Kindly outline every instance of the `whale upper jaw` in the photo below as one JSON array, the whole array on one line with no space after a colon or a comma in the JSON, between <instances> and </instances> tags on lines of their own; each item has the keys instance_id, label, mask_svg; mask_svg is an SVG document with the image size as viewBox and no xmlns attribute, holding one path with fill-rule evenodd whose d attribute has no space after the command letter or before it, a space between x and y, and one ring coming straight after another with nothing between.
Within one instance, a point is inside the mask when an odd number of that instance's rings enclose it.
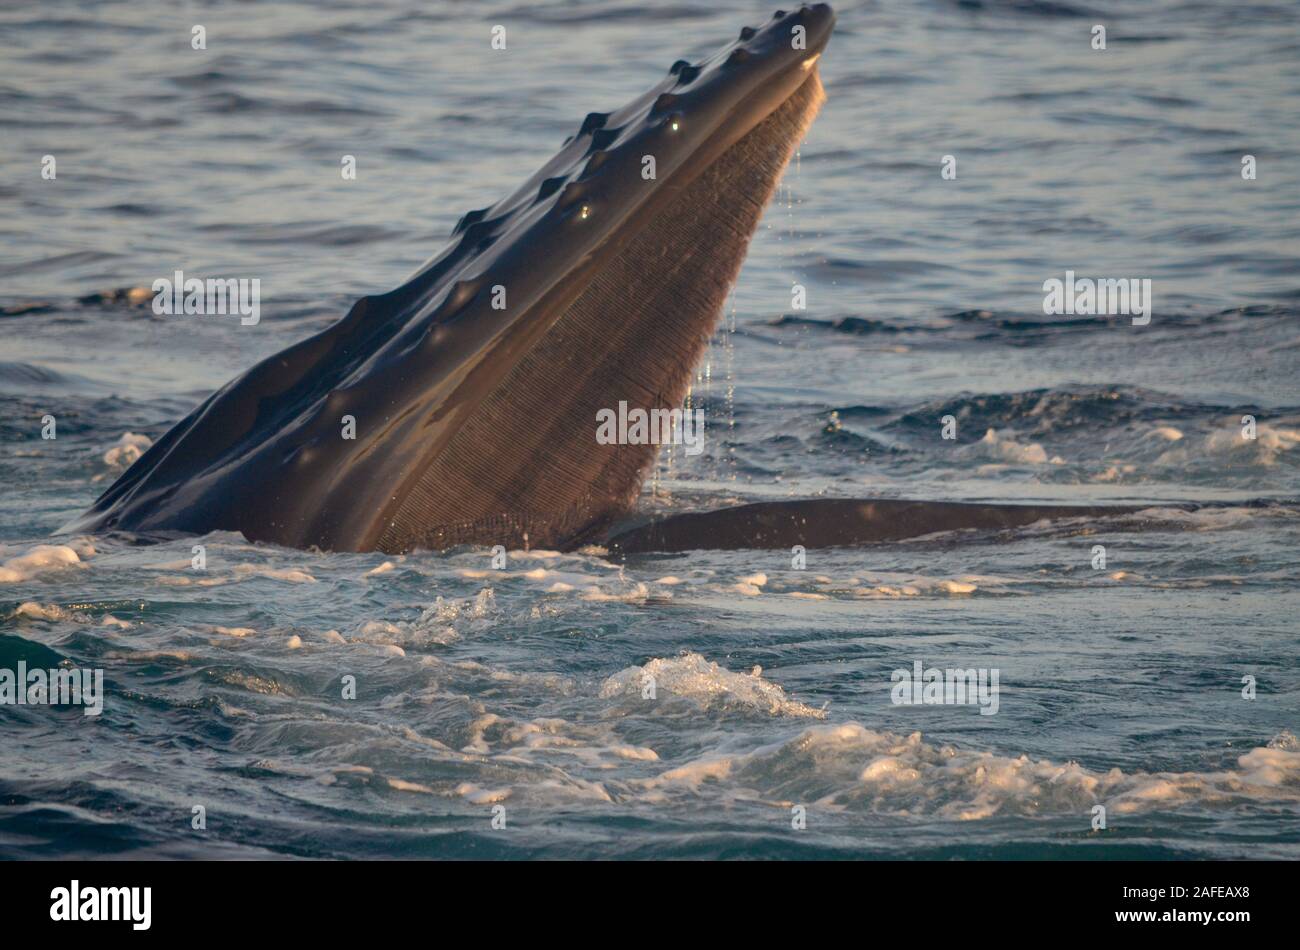
<instances>
[{"instance_id":1,"label":"whale upper jaw","mask_svg":"<svg viewBox=\"0 0 1300 950\"><path fill-rule=\"evenodd\" d=\"M556 155L509 198L461 218L450 246L390 293L362 298L336 325L261 362L220 390L158 441L68 530L148 533L238 530L251 540L334 550L401 551L466 543L571 547L595 536L634 503L657 445L598 445L595 414L623 402L646 409L679 407L768 199L824 98L815 68L835 21L828 5L778 14L697 65L679 61L653 89L612 113L591 113Z\"/></svg>"}]
</instances>

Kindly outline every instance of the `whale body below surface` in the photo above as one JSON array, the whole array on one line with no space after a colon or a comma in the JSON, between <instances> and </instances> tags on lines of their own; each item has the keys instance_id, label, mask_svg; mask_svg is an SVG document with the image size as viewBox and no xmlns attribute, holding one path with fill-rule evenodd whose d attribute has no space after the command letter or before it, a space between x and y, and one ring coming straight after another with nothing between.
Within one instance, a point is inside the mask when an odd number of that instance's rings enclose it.
<instances>
[{"instance_id":1,"label":"whale body below surface","mask_svg":"<svg viewBox=\"0 0 1300 950\"><path fill-rule=\"evenodd\" d=\"M607 543L611 553L675 552L703 548L717 549L827 547L902 540L951 531L995 531L1022 527L1042 521L1113 516L1132 513L1152 506L1088 506L936 502L896 499L861 500L829 498L747 504L708 512L680 514L616 533Z\"/></svg>"},{"instance_id":2,"label":"whale body below surface","mask_svg":"<svg viewBox=\"0 0 1300 950\"><path fill-rule=\"evenodd\" d=\"M678 61L656 86L615 112L589 114L557 154L508 198L462 217L448 247L393 292L361 298L337 324L264 360L218 391L164 435L66 531L121 531L148 537L231 529L254 541L333 550L400 552L468 544L570 548L601 541L622 552L713 547L821 546L903 538L963 527L992 528L1134 510L886 501L779 502L669 518L610 535L632 509L658 446L597 444L596 412L624 403L651 411L679 408L771 194L824 99L816 65L835 24L829 5L778 13L698 64ZM644 176L645 156L654 156L655 175Z\"/></svg>"}]
</instances>

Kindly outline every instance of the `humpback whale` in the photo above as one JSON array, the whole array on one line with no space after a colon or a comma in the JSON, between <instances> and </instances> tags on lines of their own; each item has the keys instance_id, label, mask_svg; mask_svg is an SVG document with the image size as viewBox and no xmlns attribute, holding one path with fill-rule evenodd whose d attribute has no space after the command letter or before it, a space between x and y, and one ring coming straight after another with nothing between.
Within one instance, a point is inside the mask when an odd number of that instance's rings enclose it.
<instances>
[{"instance_id":1,"label":"humpback whale","mask_svg":"<svg viewBox=\"0 0 1300 950\"><path fill-rule=\"evenodd\" d=\"M825 97L816 65L831 35L835 15L825 3L777 14L697 64L679 60L653 88L616 111L589 114L556 155L509 197L460 218L449 246L393 291L361 298L335 325L260 362L212 395L160 439L65 531L195 535L218 529L238 531L250 540L327 550L400 552L468 544L572 548L596 541L625 552L706 547L845 544L892 539L957 527L1004 527L1055 517L1094 515L1099 509L827 500L750 505L618 530L634 505L657 445L597 443L594 421L599 410L621 404L668 411L680 406L769 198Z\"/></svg>"}]
</instances>

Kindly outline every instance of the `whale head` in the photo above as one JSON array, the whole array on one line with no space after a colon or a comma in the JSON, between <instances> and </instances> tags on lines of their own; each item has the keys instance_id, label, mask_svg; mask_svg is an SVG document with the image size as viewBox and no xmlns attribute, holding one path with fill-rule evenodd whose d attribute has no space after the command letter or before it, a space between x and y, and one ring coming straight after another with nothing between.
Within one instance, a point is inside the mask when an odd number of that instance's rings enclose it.
<instances>
[{"instance_id":1,"label":"whale head","mask_svg":"<svg viewBox=\"0 0 1300 950\"><path fill-rule=\"evenodd\" d=\"M820 4L777 14L697 64L678 61L652 89L615 111L589 114L556 155L509 197L460 218L448 247L392 292L362 298L331 328L268 358L221 389L163 437L69 529L152 533L236 530L253 540L332 550L402 551L467 543L571 547L593 538L634 503L658 445L598 442L597 414L624 404L649 411L679 408L765 206L824 98L816 68L835 21L829 6Z\"/></svg>"}]
</instances>

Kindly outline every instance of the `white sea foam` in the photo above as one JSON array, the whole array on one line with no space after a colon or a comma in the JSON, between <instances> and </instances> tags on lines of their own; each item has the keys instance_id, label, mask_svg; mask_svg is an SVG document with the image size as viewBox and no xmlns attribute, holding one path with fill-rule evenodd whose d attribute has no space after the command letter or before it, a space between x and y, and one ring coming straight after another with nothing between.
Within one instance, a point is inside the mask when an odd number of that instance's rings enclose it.
<instances>
[{"instance_id":1,"label":"white sea foam","mask_svg":"<svg viewBox=\"0 0 1300 950\"><path fill-rule=\"evenodd\" d=\"M929 576L906 572L879 571L861 573L843 577L820 575L810 578L812 585L802 584L799 590L790 591L791 595L812 599L824 599L834 597L846 597L876 599L891 599L936 596L948 597L972 594L980 590L1001 591L1013 582L1009 579L987 575L962 575L950 578Z\"/></svg>"},{"instance_id":2,"label":"white sea foam","mask_svg":"<svg viewBox=\"0 0 1300 950\"><path fill-rule=\"evenodd\" d=\"M419 617L410 621L371 620L361 624L354 635L355 640L381 645L400 647L417 647L452 644L464 634L477 633L490 628L500 614L492 588L483 588L475 597L462 599L437 596L433 604L423 609Z\"/></svg>"},{"instance_id":3,"label":"white sea foam","mask_svg":"<svg viewBox=\"0 0 1300 950\"><path fill-rule=\"evenodd\" d=\"M453 627L437 621L434 611L430 607L416 621L369 621L359 626L354 639L370 643L411 646L446 645L458 639L459 635Z\"/></svg>"},{"instance_id":4,"label":"white sea foam","mask_svg":"<svg viewBox=\"0 0 1300 950\"><path fill-rule=\"evenodd\" d=\"M512 792L509 788L485 789L473 783L462 783L456 787L456 792L472 804L483 805L498 803L507 800Z\"/></svg>"},{"instance_id":5,"label":"white sea foam","mask_svg":"<svg viewBox=\"0 0 1300 950\"><path fill-rule=\"evenodd\" d=\"M1020 443L1010 436L1000 434L990 427L980 441L963 447L960 451L963 456L978 459L987 459L995 463L1029 465L1064 465L1064 460L1057 456L1049 457L1045 449L1038 443Z\"/></svg>"},{"instance_id":6,"label":"white sea foam","mask_svg":"<svg viewBox=\"0 0 1300 950\"><path fill-rule=\"evenodd\" d=\"M255 629L244 627L230 627L219 625L215 625L211 627L211 632L224 636L240 639L254 636L256 633Z\"/></svg>"},{"instance_id":7,"label":"white sea foam","mask_svg":"<svg viewBox=\"0 0 1300 950\"><path fill-rule=\"evenodd\" d=\"M1204 531L1214 531L1253 527L1261 519L1275 518L1284 519L1296 519L1294 510L1285 508L1207 507L1192 511L1175 508L1154 507L1139 512L1140 517L1151 522L1167 522L1170 526L1185 530Z\"/></svg>"},{"instance_id":8,"label":"white sea foam","mask_svg":"<svg viewBox=\"0 0 1300 950\"><path fill-rule=\"evenodd\" d=\"M696 653L687 653L675 658L651 660L643 666L628 667L605 680L599 692L601 698L631 699L636 702L654 702L643 698L647 683L653 683L656 700L665 694L695 700L706 706L717 704L723 707L762 712L776 716L824 718L826 713L789 698L780 686L763 678L761 670L756 667L748 674L732 672Z\"/></svg>"},{"instance_id":9,"label":"white sea foam","mask_svg":"<svg viewBox=\"0 0 1300 950\"><path fill-rule=\"evenodd\" d=\"M68 622L91 625L96 623L95 616L85 609L72 609L56 604L44 604L34 601L25 601L15 608L11 617L55 622ZM99 626L122 629L129 629L133 624L105 613L99 620Z\"/></svg>"},{"instance_id":10,"label":"white sea foam","mask_svg":"<svg viewBox=\"0 0 1300 950\"><path fill-rule=\"evenodd\" d=\"M614 740L607 729L598 726L579 726L557 717L540 718L524 722L515 721L488 713L471 723L471 737L463 751L483 753L507 751L517 757L522 753L543 751L574 757L593 767L611 767L608 758L637 761L658 761L658 755L651 749L632 745Z\"/></svg>"},{"instance_id":11,"label":"white sea foam","mask_svg":"<svg viewBox=\"0 0 1300 950\"><path fill-rule=\"evenodd\" d=\"M249 564L236 564L229 575L217 573L209 562L209 569L204 571L192 571L179 575L163 575L156 578L156 583L163 586L178 587L214 587L256 578L263 578L297 584L317 583L315 576L298 568L274 568L263 565ZM186 569L190 568L189 560L149 566L154 570Z\"/></svg>"},{"instance_id":12,"label":"white sea foam","mask_svg":"<svg viewBox=\"0 0 1300 950\"><path fill-rule=\"evenodd\" d=\"M385 780L390 788L400 791L428 794L434 794L434 790L426 785L392 777L386 777Z\"/></svg>"},{"instance_id":13,"label":"white sea foam","mask_svg":"<svg viewBox=\"0 0 1300 950\"><path fill-rule=\"evenodd\" d=\"M250 577L258 577L284 581L292 583L316 583L315 577L305 571L294 568L275 569L261 565L239 564L234 567L234 573L237 578Z\"/></svg>"},{"instance_id":14,"label":"white sea foam","mask_svg":"<svg viewBox=\"0 0 1300 950\"><path fill-rule=\"evenodd\" d=\"M729 795L786 804L796 802L820 808L970 821L1001 815L1073 814L1086 821L1093 805L1103 804L1113 816L1184 807L1210 808L1273 802L1300 806L1300 746L1289 732L1236 758L1235 767L1203 772L1093 771L1074 762L1060 764L1025 756L1011 757L926 743L919 732L905 735L874 731L854 722L809 728L794 737L740 754L706 756L639 783L653 799L661 800L685 793L700 794L715 786Z\"/></svg>"},{"instance_id":15,"label":"white sea foam","mask_svg":"<svg viewBox=\"0 0 1300 950\"><path fill-rule=\"evenodd\" d=\"M34 546L25 552L9 558L0 565L0 583L18 583L30 580L42 574L67 568L81 563L89 546L83 546L79 549L70 543L54 545L43 544ZM89 553L93 553L93 547L89 547Z\"/></svg>"},{"instance_id":16,"label":"white sea foam","mask_svg":"<svg viewBox=\"0 0 1300 950\"><path fill-rule=\"evenodd\" d=\"M621 566L586 555L569 555L551 551L521 551L510 553L510 561L539 560L542 564L518 570L475 568L458 568L457 575L470 580L491 580L498 585L522 582L553 595L572 595L581 602L618 602L638 604L647 602L651 596L648 585L625 578ZM660 590L656 596L662 599L667 593Z\"/></svg>"},{"instance_id":17,"label":"white sea foam","mask_svg":"<svg viewBox=\"0 0 1300 950\"><path fill-rule=\"evenodd\" d=\"M153 444L149 437L142 434L126 432L103 454L102 460L108 467L117 471L122 471L129 467L145 453Z\"/></svg>"},{"instance_id":18,"label":"white sea foam","mask_svg":"<svg viewBox=\"0 0 1300 950\"><path fill-rule=\"evenodd\" d=\"M575 766L611 772L623 768L629 763L655 763L660 758L653 749L624 742L614 734L613 725L607 722L577 724L558 717L549 717L520 721L486 712L471 723L461 753L475 758L484 757L496 765L514 771L518 778L511 787L547 798L613 800L604 785L564 770Z\"/></svg>"},{"instance_id":19,"label":"white sea foam","mask_svg":"<svg viewBox=\"0 0 1300 950\"><path fill-rule=\"evenodd\" d=\"M1256 424L1255 439L1245 438L1237 420L1233 419L1203 437L1195 439L1182 439L1174 443L1155 460L1157 465L1181 468L1189 464L1214 464L1221 467L1225 461L1248 467L1271 468L1300 445L1300 429L1282 425L1276 425L1261 420Z\"/></svg>"},{"instance_id":20,"label":"white sea foam","mask_svg":"<svg viewBox=\"0 0 1300 950\"><path fill-rule=\"evenodd\" d=\"M615 590L611 590L595 585L589 586L582 592L582 600L592 602L617 602L638 604L645 603L649 598L649 588L643 583L638 582Z\"/></svg>"},{"instance_id":21,"label":"white sea foam","mask_svg":"<svg viewBox=\"0 0 1300 950\"><path fill-rule=\"evenodd\" d=\"M55 621L75 620L75 615L61 606L53 604L45 605L29 601L21 604L14 610L13 617L29 619Z\"/></svg>"}]
</instances>

